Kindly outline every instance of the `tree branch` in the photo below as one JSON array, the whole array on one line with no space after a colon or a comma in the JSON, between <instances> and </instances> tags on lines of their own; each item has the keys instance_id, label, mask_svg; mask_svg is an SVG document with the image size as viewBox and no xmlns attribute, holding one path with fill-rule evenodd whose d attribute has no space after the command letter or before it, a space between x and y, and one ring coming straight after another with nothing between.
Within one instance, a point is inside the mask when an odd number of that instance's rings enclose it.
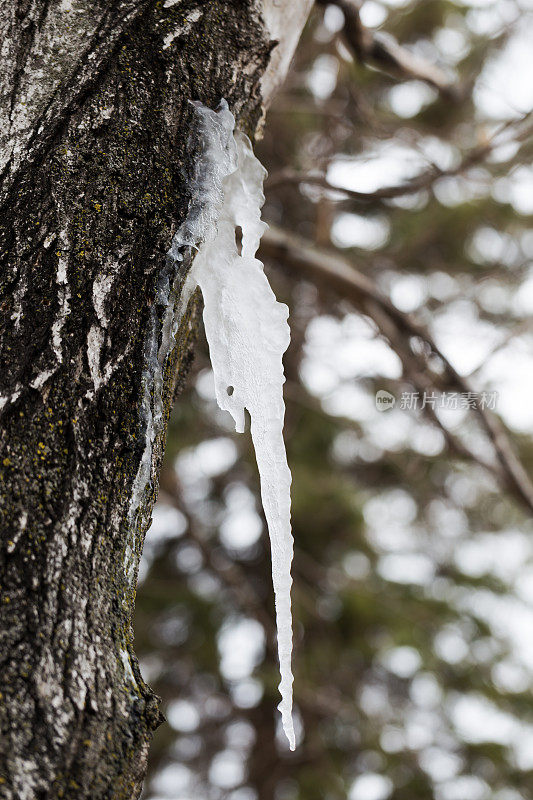
<instances>
[{"instance_id":1,"label":"tree branch","mask_svg":"<svg viewBox=\"0 0 533 800\"><path fill-rule=\"evenodd\" d=\"M345 21L343 32L347 43L358 61L364 64L368 64L402 79L415 79L423 81L434 88L444 97L455 102L461 99L460 91L451 82L447 75L437 66L416 55L398 43L391 35L380 32L373 32L363 25L359 14L361 3L356 0L318 0L320 5L334 4L343 11Z\"/></svg>"},{"instance_id":2,"label":"tree branch","mask_svg":"<svg viewBox=\"0 0 533 800\"><path fill-rule=\"evenodd\" d=\"M488 140L466 152L455 166L448 169L443 169L434 164L416 176L400 183L380 188L372 192L364 192L333 185L328 181L325 174L307 174L288 169L275 173L268 178L265 185L268 190L287 184L302 184L313 185L343 195L346 199L360 203L369 203L397 198L430 189L440 178L461 176L472 167L484 161L497 146L503 143L500 138L511 128L517 130L514 140L520 142L527 141L533 132L533 124L526 124L531 117L531 112L518 119L503 124ZM515 153L512 160L516 159Z\"/></svg>"},{"instance_id":3,"label":"tree branch","mask_svg":"<svg viewBox=\"0 0 533 800\"><path fill-rule=\"evenodd\" d=\"M304 277L354 303L356 307L372 318L393 349L403 352L405 364L407 344L411 358L415 358L414 375L425 374L431 376L433 386L445 386L461 393L474 392L468 378L460 375L440 350L428 330L409 315L402 312L390 301L368 277L359 272L346 260L332 253L317 249L297 237L276 228L271 228L264 234L261 245L261 256L280 261L291 271L300 277ZM533 484L516 454L504 428L498 417L487 409L477 405L473 410L492 445L498 462L498 469L482 461L461 443L456 443L463 455L469 456L496 475L529 512L533 512ZM424 343L428 352L421 371L418 365L422 356L413 346L413 340ZM431 355L440 361L442 371L439 375L433 371L427 361Z\"/></svg>"}]
</instances>

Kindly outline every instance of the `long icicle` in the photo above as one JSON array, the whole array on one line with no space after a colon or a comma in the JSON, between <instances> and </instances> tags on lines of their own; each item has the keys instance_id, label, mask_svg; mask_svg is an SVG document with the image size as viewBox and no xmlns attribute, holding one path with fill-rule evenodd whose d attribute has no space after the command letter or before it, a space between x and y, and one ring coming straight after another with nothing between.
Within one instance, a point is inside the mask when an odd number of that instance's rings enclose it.
<instances>
[{"instance_id":1,"label":"long icicle","mask_svg":"<svg viewBox=\"0 0 533 800\"><path fill-rule=\"evenodd\" d=\"M290 475L282 436L284 416L282 357L290 341L287 306L277 301L264 273L262 264L255 256L266 224L260 220L264 198L262 186L266 171L254 155L250 142L244 134L235 131L235 120L223 99L217 112L196 103L196 114L203 150L197 164L193 185L193 198L187 219L176 233L169 255L181 261L183 246L199 246L187 281L185 296L198 284L204 298L204 322L215 379L217 404L232 415L238 432L244 432L246 408L251 417L251 431L261 482L261 496L270 535L281 680L280 687L282 724L292 750L296 747L292 714L292 656L291 569L293 546L290 518ZM242 252L237 251L236 231L242 229Z\"/></svg>"}]
</instances>

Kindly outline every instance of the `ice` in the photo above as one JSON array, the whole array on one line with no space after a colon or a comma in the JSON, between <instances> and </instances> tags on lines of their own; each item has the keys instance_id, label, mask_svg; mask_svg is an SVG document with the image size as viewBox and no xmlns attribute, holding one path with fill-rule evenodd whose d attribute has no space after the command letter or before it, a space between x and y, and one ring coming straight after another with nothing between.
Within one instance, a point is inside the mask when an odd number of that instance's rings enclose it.
<instances>
[{"instance_id":1,"label":"ice","mask_svg":"<svg viewBox=\"0 0 533 800\"><path fill-rule=\"evenodd\" d=\"M198 247L184 291L186 297L197 284L201 289L204 302L204 322L215 379L217 404L232 415L238 432L245 430L245 408L250 414L252 437L260 476L262 501L268 525L272 554L272 571L275 599L281 681L280 686L282 723L292 750L295 746L292 712L292 670L291 566L293 551L290 517L290 476L283 438L284 407L283 392L284 375L282 357L290 341L287 307L277 301L264 273L262 264L255 256L265 224L260 220L264 198L262 186L266 172L255 156L248 138L235 129L235 120L223 99L217 112L195 103L195 115L201 150L197 158L192 183L192 200L187 218L175 235L169 255L180 262L187 248ZM242 231L242 248L237 241Z\"/></svg>"}]
</instances>

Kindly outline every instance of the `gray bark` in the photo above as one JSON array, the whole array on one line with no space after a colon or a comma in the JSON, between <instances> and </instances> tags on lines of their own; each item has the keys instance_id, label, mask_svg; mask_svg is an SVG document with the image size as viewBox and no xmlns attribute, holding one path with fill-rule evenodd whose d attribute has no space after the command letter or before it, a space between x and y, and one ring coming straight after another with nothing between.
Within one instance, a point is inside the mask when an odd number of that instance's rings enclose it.
<instances>
[{"instance_id":1,"label":"gray bark","mask_svg":"<svg viewBox=\"0 0 533 800\"><path fill-rule=\"evenodd\" d=\"M177 305L183 277L165 257L174 232L185 216L190 198L188 178L196 154L190 98L214 107L225 96L243 129L253 136L266 98L265 69L269 87L278 83L310 6L310 0L289 0L291 23L276 66L268 67L274 44L263 20L279 14L279 3L268 0L196 0L3 0L0 9L0 416L0 797L11 800L134 798L140 795L151 734L161 721L157 698L142 680L133 649L132 624L137 568L156 493L169 410L190 361L201 299L194 294L181 320L175 346L163 352L165 310L160 287L170 285L172 304ZM156 413L156 393L146 354L155 348L162 365L162 425L152 449L148 481L136 481L146 450L148 415ZM141 485L141 505L130 512L133 492Z\"/></svg>"}]
</instances>

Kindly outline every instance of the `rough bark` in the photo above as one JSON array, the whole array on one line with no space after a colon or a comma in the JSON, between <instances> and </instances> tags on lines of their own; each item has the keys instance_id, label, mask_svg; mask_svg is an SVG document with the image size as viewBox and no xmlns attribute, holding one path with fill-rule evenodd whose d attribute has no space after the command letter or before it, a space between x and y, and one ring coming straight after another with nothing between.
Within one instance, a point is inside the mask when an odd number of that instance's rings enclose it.
<instances>
[{"instance_id":1,"label":"rough bark","mask_svg":"<svg viewBox=\"0 0 533 800\"><path fill-rule=\"evenodd\" d=\"M190 361L200 301L195 293L181 319L175 346L164 352L165 286L170 286L171 306L178 306L183 277L165 257L173 234L185 216L190 198L188 176L195 152L190 98L214 107L225 96L243 128L252 135L261 116L266 91L261 82L267 69L268 91L280 78L312 0L287 0L287 5L299 9L279 47L284 55L269 67L275 46L264 20L280 17L278 0L214 0L202 3L183 0L5 0L0 7L0 262L0 798L23 800L51 798L138 798L152 732L161 720L157 699L143 682L133 650L131 625L138 563L157 488L157 478L172 399ZM143 482L138 477L147 446L148 415L156 413L156 392L146 355L154 348L162 365L162 426L151 451L151 472Z\"/></svg>"}]
</instances>

